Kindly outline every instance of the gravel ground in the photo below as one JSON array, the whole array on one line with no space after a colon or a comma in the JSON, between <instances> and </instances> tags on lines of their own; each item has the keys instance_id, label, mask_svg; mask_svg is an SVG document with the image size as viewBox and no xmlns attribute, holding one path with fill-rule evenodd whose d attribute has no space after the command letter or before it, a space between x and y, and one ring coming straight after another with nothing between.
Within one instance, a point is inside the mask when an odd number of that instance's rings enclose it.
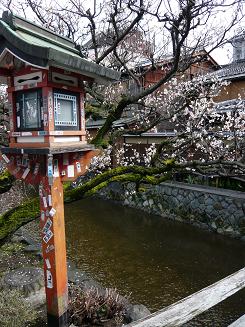
<instances>
[{"instance_id":1,"label":"gravel ground","mask_svg":"<svg viewBox=\"0 0 245 327\"><path fill-rule=\"evenodd\" d=\"M20 241L16 240L12 243L12 239L0 247L0 277L4 272L24 266L40 266L40 259L36 256L23 250L26 245ZM31 194L32 196L35 194L35 190L33 187L25 185L22 181L18 180L14 182L14 183L11 189L7 192L0 194L0 215L8 210L17 206L24 202ZM20 228L26 236L27 235L36 242L40 244L41 242L40 232L39 225L39 219L35 219L35 220L28 223L24 226Z\"/></svg>"},{"instance_id":2,"label":"gravel ground","mask_svg":"<svg viewBox=\"0 0 245 327\"><path fill-rule=\"evenodd\" d=\"M41 237L39 223L39 216L38 218L32 221L21 227L24 232L31 237L32 240L36 243L41 244Z\"/></svg>"},{"instance_id":3,"label":"gravel ground","mask_svg":"<svg viewBox=\"0 0 245 327\"><path fill-rule=\"evenodd\" d=\"M30 196L36 194L35 188L31 186L27 186L24 182L20 180L16 180L13 185L9 191L2 194L0 194L0 215L4 213L6 211L19 205L24 201Z\"/></svg>"}]
</instances>

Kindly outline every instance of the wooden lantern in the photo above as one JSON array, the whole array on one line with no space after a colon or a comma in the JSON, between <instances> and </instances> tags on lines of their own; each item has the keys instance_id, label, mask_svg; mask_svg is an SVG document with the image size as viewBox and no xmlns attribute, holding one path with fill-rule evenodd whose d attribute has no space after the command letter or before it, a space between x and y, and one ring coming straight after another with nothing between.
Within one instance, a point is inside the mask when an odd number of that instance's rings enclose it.
<instances>
[{"instance_id":1,"label":"wooden lantern","mask_svg":"<svg viewBox=\"0 0 245 327\"><path fill-rule=\"evenodd\" d=\"M86 171L91 159L95 153L95 148L87 143L85 128L84 105L85 90L84 83L94 81L102 83L118 79L119 75L114 71L88 61L81 57L73 42L48 30L5 11L0 22L0 81L7 84L10 121L10 146L1 149L2 157L5 161L10 172L18 179L22 178L26 183L39 184L40 204L40 226L41 230L48 319L48 326L67 326L67 308L68 302L66 256L63 195L63 181L71 181Z\"/></svg>"}]
</instances>

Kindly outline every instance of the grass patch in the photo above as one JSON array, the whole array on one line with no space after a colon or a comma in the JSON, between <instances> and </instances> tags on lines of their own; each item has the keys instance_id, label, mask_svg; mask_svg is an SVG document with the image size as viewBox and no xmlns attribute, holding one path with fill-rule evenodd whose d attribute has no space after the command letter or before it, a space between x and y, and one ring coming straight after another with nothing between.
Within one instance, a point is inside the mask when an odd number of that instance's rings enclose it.
<instances>
[{"instance_id":1,"label":"grass patch","mask_svg":"<svg viewBox=\"0 0 245 327\"><path fill-rule=\"evenodd\" d=\"M31 306L31 305L26 302L21 292L14 290L4 290L0 292L0 315L1 327L12 327L10 326L21 327L26 326L26 324L35 321L37 317L37 313Z\"/></svg>"},{"instance_id":2,"label":"grass patch","mask_svg":"<svg viewBox=\"0 0 245 327\"><path fill-rule=\"evenodd\" d=\"M3 245L2 246L0 250L1 251L9 255L10 255L14 253L16 253L22 250L22 249L26 246L20 243L6 243Z\"/></svg>"}]
</instances>

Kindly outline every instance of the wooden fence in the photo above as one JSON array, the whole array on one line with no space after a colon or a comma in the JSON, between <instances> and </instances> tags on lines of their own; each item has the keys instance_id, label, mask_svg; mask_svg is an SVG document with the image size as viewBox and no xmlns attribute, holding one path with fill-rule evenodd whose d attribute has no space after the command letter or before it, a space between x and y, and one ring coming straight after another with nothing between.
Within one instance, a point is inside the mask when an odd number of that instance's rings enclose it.
<instances>
[{"instance_id":1,"label":"wooden fence","mask_svg":"<svg viewBox=\"0 0 245 327\"><path fill-rule=\"evenodd\" d=\"M215 283L183 299L150 315L142 319L136 321L124 326L125 327L177 327L189 321L195 317L224 300L245 287L245 268L242 269ZM228 327L245 327L245 315Z\"/></svg>"}]
</instances>

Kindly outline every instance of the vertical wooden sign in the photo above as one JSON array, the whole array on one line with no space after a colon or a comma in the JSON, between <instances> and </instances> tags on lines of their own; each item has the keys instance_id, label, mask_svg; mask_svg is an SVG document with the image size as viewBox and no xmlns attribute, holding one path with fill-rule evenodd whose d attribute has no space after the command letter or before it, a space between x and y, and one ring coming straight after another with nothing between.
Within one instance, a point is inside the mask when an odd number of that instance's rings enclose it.
<instances>
[{"instance_id":1,"label":"vertical wooden sign","mask_svg":"<svg viewBox=\"0 0 245 327\"><path fill-rule=\"evenodd\" d=\"M46 176L42 178L39 190L41 215L40 224L42 236L42 246L44 266L45 286L46 292L47 306L48 326L56 327L67 327L68 291L67 269L66 256L65 230L64 217L64 210L63 187L60 177L53 177L53 185L49 185L50 179Z\"/></svg>"}]
</instances>

